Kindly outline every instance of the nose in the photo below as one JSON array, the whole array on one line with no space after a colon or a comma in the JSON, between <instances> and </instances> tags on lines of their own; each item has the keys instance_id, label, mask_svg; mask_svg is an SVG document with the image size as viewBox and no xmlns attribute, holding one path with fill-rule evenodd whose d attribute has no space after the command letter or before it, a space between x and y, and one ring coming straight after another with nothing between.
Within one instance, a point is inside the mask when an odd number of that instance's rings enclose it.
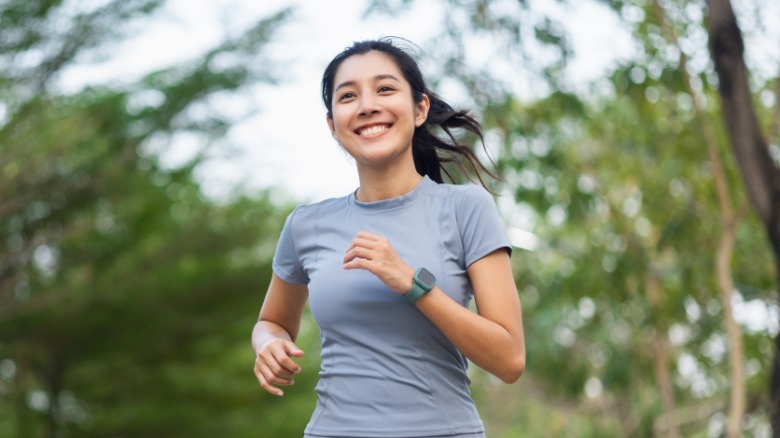
<instances>
[{"instance_id":1,"label":"nose","mask_svg":"<svg viewBox=\"0 0 780 438\"><path fill-rule=\"evenodd\" d=\"M359 99L359 115L365 116L377 113L380 111L376 98L377 97L370 93L363 93Z\"/></svg>"}]
</instances>

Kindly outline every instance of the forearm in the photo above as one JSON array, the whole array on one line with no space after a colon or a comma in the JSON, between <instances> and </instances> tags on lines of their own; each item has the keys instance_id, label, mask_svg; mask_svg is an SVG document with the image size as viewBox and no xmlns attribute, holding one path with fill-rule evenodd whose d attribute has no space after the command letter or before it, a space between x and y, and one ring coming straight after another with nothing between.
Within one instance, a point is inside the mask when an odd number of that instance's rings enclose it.
<instances>
[{"instance_id":1,"label":"forearm","mask_svg":"<svg viewBox=\"0 0 780 438\"><path fill-rule=\"evenodd\" d=\"M498 249L470 264L467 270L473 289L479 313L475 314L449 297L439 288L435 287L416 301L416 305L467 358L506 382L513 382L519 378L525 368L525 352L520 304L509 261L509 253L502 249ZM365 269L378 277L387 287L400 294L408 293L413 286L414 269L399 256L387 238L361 231L348 247L343 260L343 269Z\"/></svg>"},{"instance_id":2,"label":"forearm","mask_svg":"<svg viewBox=\"0 0 780 438\"><path fill-rule=\"evenodd\" d=\"M251 339L253 350L255 354L266 344L272 340L279 339L294 341L293 337L281 326L270 321L260 320L255 325L253 329Z\"/></svg>"},{"instance_id":3,"label":"forearm","mask_svg":"<svg viewBox=\"0 0 780 438\"><path fill-rule=\"evenodd\" d=\"M503 326L465 308L445 294L440 288L436 287L418 300L416 305L468 359L487 371L495 375L505 382L513 382L519 378L525 366L525 351L522 333L513 333L511 329Z\"/></svg>"}]
</instances>

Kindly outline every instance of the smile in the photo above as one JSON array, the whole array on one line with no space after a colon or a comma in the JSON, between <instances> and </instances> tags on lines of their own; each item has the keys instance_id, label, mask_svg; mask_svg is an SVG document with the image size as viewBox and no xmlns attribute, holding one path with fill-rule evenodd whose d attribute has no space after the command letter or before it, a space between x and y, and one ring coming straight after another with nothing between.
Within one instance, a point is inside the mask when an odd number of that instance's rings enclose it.
<instances>
[{"instance_id":1,"label":"smile","mask_svg":"<svg viewBox=\"0 0 780 438\"><path fill-rule=\"evenodd\" d=\"M356 130L356 134L357 133L361 136L374 136L382 133L386 131L391 125L379 124L381 125L375 125L363 128Z\"/></svg>"}]
</instances>

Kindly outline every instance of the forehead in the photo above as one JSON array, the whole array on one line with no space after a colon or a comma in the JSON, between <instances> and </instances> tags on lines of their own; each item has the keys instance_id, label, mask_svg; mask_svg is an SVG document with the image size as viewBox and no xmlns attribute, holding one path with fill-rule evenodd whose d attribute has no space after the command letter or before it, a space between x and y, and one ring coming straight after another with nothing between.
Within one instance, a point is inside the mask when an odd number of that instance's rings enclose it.
<instances>
[{"instance_id":1,"label":"forehead","mask_svg":"<svg viewBox=\"0 0 780 438\"><path fill-rule=\"evenodd\" d=\"M376 78L377 76L390 74L405 82L402 73L393 59L389 56L379 51L373 50L363 54L355 55L349 57L344 60L339 67L336 73L334 82L335 86L348 81L357 81Z\"/></svg>"}]
</instances>

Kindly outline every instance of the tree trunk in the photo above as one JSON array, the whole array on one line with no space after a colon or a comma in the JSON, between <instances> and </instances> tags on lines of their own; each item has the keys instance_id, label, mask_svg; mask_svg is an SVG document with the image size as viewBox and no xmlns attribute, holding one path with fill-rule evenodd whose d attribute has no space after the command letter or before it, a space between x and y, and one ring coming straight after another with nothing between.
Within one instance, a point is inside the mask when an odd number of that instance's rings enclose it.
<instances>
[{"instance_id":1,"label":"tree trunk","mask_svg":"<svg viewBox=\"0 0 780 438\"><path fill-rule=\"evenodd\" d=\"M780 277L780 173L772 160L765 140L762 135L752 102L747 70L744 60L744 42L729 0L708 0L708 23L709 41L711 54L719 80L719 90L727 133L750 199L765 227L775 256L777 276ZM772 376L770 390L770 419L775 437L780 437L780 355L780 334L776 339L775 357L772 366Z\"/></svg>"},{"instance_id":2,"label":"tree trunk","mask_svg":"<svg viewBox=\"0 0 780 438\"><path fill-rule=\"evenodd\" d=\"M752 102L748 79L748 73L744 60L744 42L729 0L708 0L710 49L719 81L719 88L722 104L722 110L729 138L747 188L749 196L761 219L767 227L773 241L773 248L777 251L778 221L778 198L780 186L780 175L770 156L767 144L762 135Z\"/></svg>"},{"instance_id":3,"label":"tree trunk","mask_svg":"<svg viewBox=\"0 0 780 438\"><path fill-rule=\"evenodd\" d=\"M654 435L659 437L676 438L680 437L679 424L673 421L676 404L672 379L669 370L669 356L670 345L668 337L668 327L659 323L660 318L656 317L653 325L656 330L652 345L654 374L660 389L662 402L664 411L654 426ZM662 298L663 294L659 279L652 270L645 275L645 284L648 301L653 313L658 315L663 307Z\"/></svg>"},{"instance_id":4,"label":"tree trunk","mask_svg":"<svg viewBox=\"0 0 780 438\"><path fill-rule=\"evenodd\" d=\"M724 319L729 346L729 358L731 381L729 409L727 420L725 437L730 438L736 438L740 436L746 405L746 396L744 362L744 350L741 330L733 315L733 307L731 302L733 289L733 282L731 274L730 265L736 233L737 220L732 217L729 222L725 223L716 254L716 270L717 282L723 308Z\"/></svg>"},{"instance_id":5,"label":"tree trunk","mask_svg":"<svg viewBox=\"0 0 780 438\"><path fill-rule=\"evenodd\" d=\"M659 0L655 0L653 4L655 11L658 15L665 38L672 44L679 48L679 69L683 76L686 90L693 100L698 125L703 136L713 170L714 185L721 211L721 235L717 249L714 267L717 287L723 307L723 318L728 340L729 354L730 393L726 426L726 438L735 438L740 436L746 407L746 387L744 365L744 349L741 330L734 318L731 299L734 290L731 269L731 262L739 217L734 211L723 165L718 152L718 140L713 126L706 114L706 109L701 93L697 92L688 68L688 58L681 48L676 34L667 19L667 14Z\"/></svg>"}]
</instances>

